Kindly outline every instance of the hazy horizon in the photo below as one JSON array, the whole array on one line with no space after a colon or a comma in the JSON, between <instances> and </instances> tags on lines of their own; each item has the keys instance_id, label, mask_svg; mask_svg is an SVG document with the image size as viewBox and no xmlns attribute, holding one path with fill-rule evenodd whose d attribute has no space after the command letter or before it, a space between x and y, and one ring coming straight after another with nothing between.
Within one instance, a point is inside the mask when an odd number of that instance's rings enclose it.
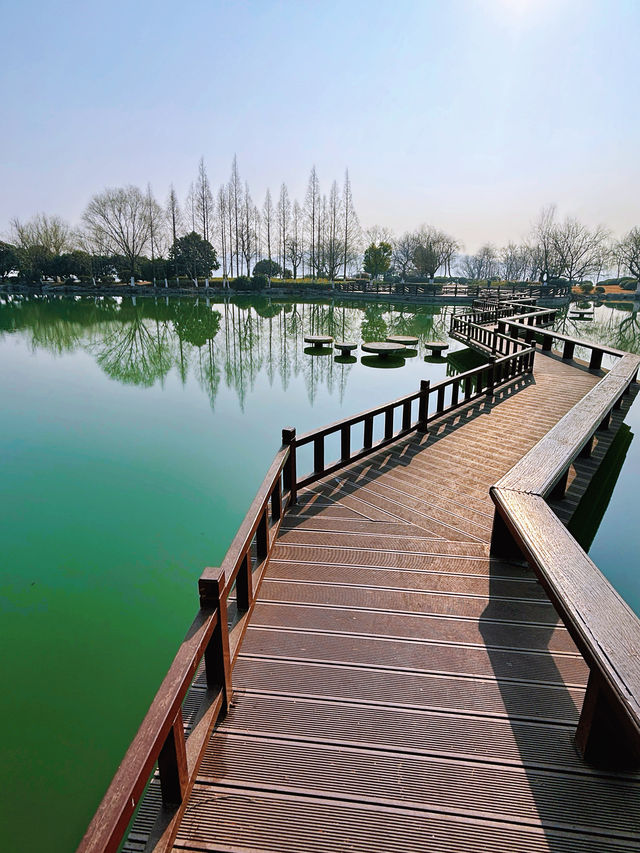
<instances>
[{"instance_id":1,"label":"hazy horizon","mask_svg":"<svg viewBox=\"0 0 640 853\"><path fill-rule=\"evenodd\" d=\"M640 221L636 199L640 181L640 159L637 154L639 84L633 56L640 22L640 4L629 0L453 0L446 4L430 2L325 2L320 9L310 2L193 2L178 9L165 2L90 7L73 0L61 8L49 2L25 2L18 7L2 1L6 59L1 72L5 124L0 162L0 232L7 234L11 217L27 219L39 212L59 215L76 225L90 196L107 186L150 185L163 204L171 182L183 201L202 155L213 186L227 181L234 152L255 201L261 206L267 186L276 196L283 180L293 197L303 200L310 168L316 166L324 192L349 169L356 208L363 225L381 224L399 234L424 222L447 230L473 252L486 241L502 244L525 237L542 206L556 202L560 216L575 215L591 226L603 224L620 236Z\"/></svg>"}]
</instances>

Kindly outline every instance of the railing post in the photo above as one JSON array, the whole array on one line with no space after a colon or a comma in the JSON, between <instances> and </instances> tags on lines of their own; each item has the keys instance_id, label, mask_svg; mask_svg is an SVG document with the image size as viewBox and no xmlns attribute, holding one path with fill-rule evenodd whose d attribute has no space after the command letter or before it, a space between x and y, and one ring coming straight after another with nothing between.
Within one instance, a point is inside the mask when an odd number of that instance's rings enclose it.
<instances>
[{"instance_id":1,"label":"railing post","mask_svg":"<svg viewBox=\"0 0 640 853\"><path fill-rule=\"evenodd\" d=\"M555 500L562 500L566 492L569 470L568 468L553 487L549 495L550 499Z\"/></svg>"},{"instance_id":2,"label":"railing post","mask_svg":"<svg viewBox=\"0 0 640 853\"><path fill-rule=\"evenodd\" d=\"M295 504L297 500L297 479L296 456L296 428L284 428L282 431L282 443L289 447L289 456L284 469L284 478L285 488L289 490L289 504Z\"/></svg>"},{"instance_id":3,"label":"railing post","mask_svg":"<svg viewBox=\"0 0 640 853\"><path fill-rule=\"evenodd\" d=\"M313 443L314 447L314 473L322 473L325 467L324 460L324 435L315 436Z\"/></svg>"},{"instance_id":4,"label":"railing post","mask_svg":"<svg viewBox=\"0 0 640 853\"><path fill-rule=\"evenodd\" d=\"M393 426L394 412L393 407L390 407L385 410L385 417L384 436L385 440L391 439L393 435Z\"/></svg>"},{"instance_id":5,"label":"railing post","mask_svg":"<svg viewBox=\"0 0 640 853\"><path fill-rule=\"evenodd\" d=\"M572 341L565 341L562 357L565 360L572 360L573 358L575 347L575 343Z\"/></svg>"},{"instance_id":6,"label":"railing post","mask_svg":"<svg viewBox=\"0 0 640 853\"><path fill-rule=\"evenodd\" d=\"M402 416L402 429L406 430L410 429L411 425L411 401L406 401L403 403Z\"/></svg>"},{"instance_id":7,"label":"railing post","mask_svg":"<svg viewBox=\"0 0 640 853\"><path fill-rule=\"evenodd\" d=\"M158 756L158 764L162 801L164 805L179 805L183 800L188 784L188 771L182 713L179 707L177 715Z\"/></svg>"},{"instance_id":8,"label":"railing post","mask_svg":"<svg viewBox=\"0 0 640 853\"><path fill-rule=\"evenodd\" d=\"M531 353L527 356L527 367L526 372L529 374L533 374L534 370L534 366L536 349L536 341L532 341L531 345L532 349Z\"/></svg>"},{"instance_id":9,"label":"railing post","mask_svg":"<svg viewBox=\"0 0 640 853\"><path fill-rule=\"evenodd\" d=\"M275 484L271 497L272 519L276 521L280 520L282 513L282 496L281 479L279 475Z\"/></svg>"},{"instance_id":10,"label":"railing post","mask_svg":"<svg viewBox=\"0 0 640 853\"><path fill-rule=\"evenodd\" d=\"M417 428L419 432L427 433L428 427L428 399L430 387L430 380L421 380L420 387L419 408L418 423Z\"/></svg>"},{"instance_id":11,"label":"railing post","mask_svg":"<svg viewBox=\"0 0 640 853\"><path fill-rule=\"evenodd\" d=\"M201 608L212 608L217 610L218 614L217 623L204 654L206 677L208 687L213 689L218 688L222 689L223 697L222 714L226 713L233 694L229 642L229 634L226 599L224 595L225 574L222 568L206 568L198 583Z\"/></svg>"},{"instance_id":12,"label":"railing post","mask_svg":"<svg viewBox=\"0 0 640 853\"><path fill-rule=\"evenodd\" d=\"M592 350L591 355L589 366L590 369L600 369L601 365L602 365L603 351L594 347Z\"/></svg>"},{"instance_id":13,"label":"railing post","mask_svg":"<svg viewBox=\"0 0 640 853\"><path fill-rule=\"evenodd\" d=\"M583 759L592 765L619 769L635 767L640 757L639 751L625 731L625 721L619 717L600 676L591 670L575 737L576 748Z\"/></svg>"},{"instance_id":14,"label":"railing post","mask_svg":"<svg viewBox=\"0 0 640 853\"><path fill-rule=\"evenodd\" d=\"M253 595L252 582L252 557L249 549L242 559L236 578L236 601L239 610L246 611L250 608Z\"/></svg>"},{"instance_id":15,"label":"railing post","mask_svg":"<svg viewBox=\"0 0 640 853\"><path fill-rule=\"evenodd\" d=\"M263 560L267 558L269 547L269 535L268 514L266 506L260 516L256 533L256 547L258 560Z\"/></svg>"},{"instance_id":16,"label":"railing post","mask_svg":"<svg viewBox=\"0 0 640 853\"><path fill-rule=\"evenodd\" d=\"M365 417L364 423L363 446L364 449L368 449L372 447L373 441L373 416L369 415Z\"/></svg>"},{"instance_id":17,"label":"railing post","mask_svg":"<svg viewBox=\"0 0 640 853\"><path fill-rule=\"evenodd\" d=\"M342 425L341 432L341 461L345 462L350 459L351 452L350 448L351 438L351 424Z\"/></svg>"},{"instance_id":18,"label":"railing post","mask_svg":"<svg viewBox=\"0 0 640 853\"><path fill-rule=\"evenodd\" d=\"M486 396L491 397L494 395L495 376L495 363L496 359L493 355L489 360L489 366L487 370L487 381Z\"/></svg>"}]
</instances>

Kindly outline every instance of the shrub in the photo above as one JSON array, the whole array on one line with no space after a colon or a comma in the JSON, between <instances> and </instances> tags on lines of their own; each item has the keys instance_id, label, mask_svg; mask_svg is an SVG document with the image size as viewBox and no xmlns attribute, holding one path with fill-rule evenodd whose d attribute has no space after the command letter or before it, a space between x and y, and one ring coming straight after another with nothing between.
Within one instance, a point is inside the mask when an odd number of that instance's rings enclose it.
<instances>
[{"instance_id":1,"label":"shrub","mask_svg":"<svg viewBox=\"0 0 640 853\"><path fill-rule=\"evenodd\" d=\"M273 260L264 259L259 261L255 264L253 272L254 275L261 274L272 277L281 275L282 270L281 266Z\"/></svg>"},{"instance_id":2,"label":"shrub","mask_svg":"<svg viewBox=\"0 0 640 853\"><path fill-rule=\"evenodd\" d=\"M233 288L238 291L251 291L258 288L254 288L253 281L247 276L237 276L233 282Z\"/></svg>"},{"instance_id":3,"label":"shrub","mask_svg":"<svg viewBox=\"0 0 640 853\"><path fill-rule=\"evenodd\" d=\"M587 293L591 292L594 288L593 283L591 282L584 282L578 285L578 286L581 292L583 293Z\"/></svg>"},{"instance_id":4,"label":"shrub","mask_svg":"<svg viewBox=\"0 0 640 853\"><path fill-rule=\"evenodd\" d=\"M254 273L252 280L253 290L263 290L267 288L269 284L269 278L267 274L261 273Z\"/></svg>"},{"instance_id":5,"label":"shrub","mask_svg":"<svg viewBox=\"0 0 640 853\"><path fill-rule=\"evenodd\" d=\"M604 293L605 291L605 287L603 286L596 286L595 291L598 293Z\"/></svg>"},{"instance_id":6,"label":"shrub","mask_svg":"<svg viewBox=\"0 0 640 853\"><path fill-rule=\"evenodd\" d=\"M620 288L624 290L631 291L635 291L638 283L637 279L626 279L620 281Z\"/></svg>"}]
</instances>

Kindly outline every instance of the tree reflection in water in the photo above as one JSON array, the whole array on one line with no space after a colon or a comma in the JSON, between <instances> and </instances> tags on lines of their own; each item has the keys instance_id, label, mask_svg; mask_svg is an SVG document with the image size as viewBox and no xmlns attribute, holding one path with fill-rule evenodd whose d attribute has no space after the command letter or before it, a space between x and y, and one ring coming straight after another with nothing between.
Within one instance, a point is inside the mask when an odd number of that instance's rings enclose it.
<instances>
[{"instance_id":1,"label":"tree reflection in water","mask_svg":"<svg viewBox=\"0 0 640 853\"><path fill-rule=\"evenodd\" d=\"M297 302L260 295L211 300L167 297L155 299L0 296L0 337L20 332L34 349L44 349L56 355L81 350L91 354L107 375L119 381L149 387L175 371L184 384L191 375L203 389L213 407L222 382L236 393L242 408L255 385L259 373L263 370L272 386L278 380L285 391L295 376L303 379L311 403L322 387L343 397L353 365L332 356L317 357L304 354L304 335L325 333L337 339L359 342L384 338L389 334L416 335L422 343L446 337L452 313L464 309L460 306L432 306L350 301ZM555 324L559 331L634 352L640 352L640 320L635 302L622 305L597 307L593 322L570 321L564 309ZM465 369L467 363L455 363L455 353L448 355L453 369Z\"/></svg>"}]
</instances>

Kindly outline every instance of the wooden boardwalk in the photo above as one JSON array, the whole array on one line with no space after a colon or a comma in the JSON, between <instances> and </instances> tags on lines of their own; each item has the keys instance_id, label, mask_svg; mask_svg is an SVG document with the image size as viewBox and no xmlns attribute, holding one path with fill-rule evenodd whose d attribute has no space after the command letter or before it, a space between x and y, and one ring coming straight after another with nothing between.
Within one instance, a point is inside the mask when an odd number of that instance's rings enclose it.
<instances>
[{"instance_id":1,"label":"wooden boardwalk","mask_svg":"<svg viewBox=\"0 0 640 853\"><path fill-rule=\"evenodd\" d=\"M519 560L511 562L488 557L494 509L488 489L600 380L598 374L538 352L533 373L429 425L428 435L415 433L303 490L284 517L233 672L234 700L210 739L172 849L186 851L523 851L582 852L640 850L640 774L596 770L579 758L572 743L589 670L533 573ZM567 521L613 437L602 432L592 458L579 460L571 471L566 498L553 508ZM627 403L613 418L618 427Z\"/></svg>"}]
</instances>

